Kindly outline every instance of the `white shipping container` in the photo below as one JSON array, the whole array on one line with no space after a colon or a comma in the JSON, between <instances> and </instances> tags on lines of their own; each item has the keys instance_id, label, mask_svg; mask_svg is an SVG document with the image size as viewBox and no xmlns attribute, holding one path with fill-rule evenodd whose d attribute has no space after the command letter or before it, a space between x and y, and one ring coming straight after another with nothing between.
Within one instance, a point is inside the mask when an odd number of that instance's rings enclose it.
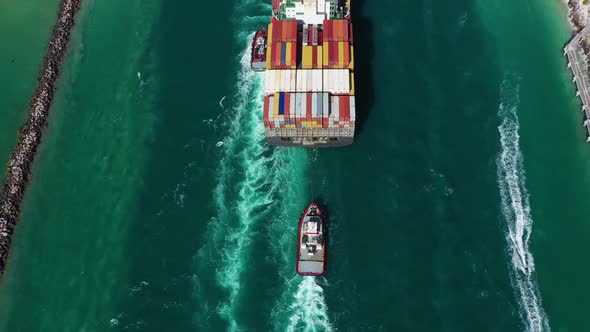
<instances>
[{"instance_id":1,"label":"white shipping container","mask_svg":"<svg viewBox=\"0 0 590 332\"><path fill-rule=\"evenodd\" d=\"M340 112L339 101L339 97L337 96L333 96L332 99L332 107L333 111L332 114L334 115L333 118L335 121L339 121L340 119Z\"/></svg>"},{"instance_id":2,"label":"white shipping container","mask_svg":"<svg viewBox=\"0 0 590 332\"><path fill-rule=\"evenodd\" d=\"M318 84L317 91L323 91L323 79L322 70L318 69L316 74L318 78Z\"/></svg>"},{"instance_id":3,"label":"white shipping container","mask_svg":"<svg viewBox=\"0 0 590 332\"><path fill-rule=\"evenodd\" d=\"M317 118L321 118L323 115L323 95L322 93L318 93L317 106L317 111L316 116Z\"/></svg>"},{"instance_id":4,"label":"white shipping container","mask_svg":"<svg viewBox=\"0 0 590 332\"><path fill-rule=\"evenodd\" d=\"M274 96L270 96L272 97L269 97L269 105L268 120L272 122L274 118Z\"/></svg>"},{"instance_id":5,"label":"white shipping container","mask_svg":"<svg viewBox=\"0 0 590 332\"><path fill-rule=\"evenodd\" d=\"M275 75L274 88L276 92L280 91L281 79L281 71L279 70L275 70Z\"/></svg>"},{"instance_id":6,"label":"white shipping container","mask_svg":"<svg viewBox=\"0 0 590 332\"><path fill-rule=\"evenodd\" d=\"M326 119L329 117L329 108L330 102L328 93L323 93L323 118Z\"/></svg>"},{"instance_id":7,"label":"white shipping container","mask_svg":"<svg viewBox=\"0 0 590 332\"><path fill-rule=\"evenodd\" d=\"M343 87L343 93L350 93L350 75L348 70L347 69L343 69L345 70L342 70L342 80L344 84Z\"/></svg>"},{"instance_id":8,"label":"white shipping container","mask_svg":"<svg viewBox=\"0 0 590 332\"><path fill-rule=\"evenodd\" d=\"M307 93L302 93L302 97L301 114L301 118L303 119L307 117Z\"/></svg>"},{"instance_id":9,"label":"white shipping container","mask_svg":"<svg viewBox=\"0 0 590 332\"><path fill-rule=\"evenodd\" d=\"M356 117L356 111L355 98L354 96L350 96L350 115L351 121L355 121Z\"/></svg>"},{"instance_id":10,"label":"white shipping container","mask_svg":"<svg viewBox=\"0 0 590 332\"><path fill-rule=\"evenodd\" d=\"M317 116L317 93L313 93L312 96L312 104L311 102L312 110L312 118L318 117Z\"/></svg>"},{"instance_id":11,"label":"white shipping container","mask_svg":"<svg viewBox=\"0 0 590 332\"><path fill-rule=\"evenodd\" d=\"M282 78L281 85L281 92L287 91L288 87L289 87L288 82L289 84L289 78L287 77L288 73L288 71L286 70L281 70L281 80Z\"/></svg>"},{"instance_id":12,"label":"white shipping container","mask_svg":"<svg viewBox=\"0 0 590 332\"><path fill-rule=\"evenodd\" d=\"M275 83L275 71L266 71L265 74L264 93L267 94L271 94L276 92Z\"/></svg>"},{"instance_id":13,"label":"white shipping container","mask_svg":"<svg viewBox=\"0 0 590 332\"><path fill-rule=\"evenodd\" d=\"M289 71L287 70L282 70L283 80L283 89L280 91L284 92L288 91L289 85Z\"/></svg>"},{"instance_id":14,"label":"white shipping container","mask_svg":"<svg viewBox=\"0 0 590 332\"><path fill-rule=\"evenodd\" d=\"M296 87L297 71L295 70L291 70L291 76L292 74L291 81L291 91L293 92L297 91Z\"/></svg>"},{"instance_id":15,"label":"white shipping container","mask_svg":"<svg viewBox=\"0 0 590 332\"><path fill-rule=\"evenodd\" d=\"M292 114L292 118L299 118L299 114L301 106L301 95L300 93L296 93L295 95L294 93L295 99L295 109L291 111L293 115Z\"/></svg>"},{"instance_id":16,"label":"white shipping container","mask_svg":"<svg viewBox=\"0 0 590 332\"><path fill-rule=\"evenodd\" d=\"M313 71L312 70L308 70L307 73L307 87L306 91L312 91L313 83L313 74L312 76Z\"/></svg>"},{"instance_id":17,"label":"white shipping container","mask_svg":"<svg viewBox=\"0 0 590 332\"><path fill-rule=\"evenodd\" d=\"M289 121L293 121L295 117L295 111L296 113L295 104L295 97L296 97L294 93L291 93L290 95L289 116Z\"/></svg>"}]
</instances>

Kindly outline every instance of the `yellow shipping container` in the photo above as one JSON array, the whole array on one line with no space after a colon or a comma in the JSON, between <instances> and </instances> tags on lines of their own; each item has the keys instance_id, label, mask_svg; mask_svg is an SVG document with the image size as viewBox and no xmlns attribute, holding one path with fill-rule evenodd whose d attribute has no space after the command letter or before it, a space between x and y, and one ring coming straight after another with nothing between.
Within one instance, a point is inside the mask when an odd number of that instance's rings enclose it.
<instances>
[{"instance_id":1,"label":"yellow shipping container","mask_svg":"<svg viewBox=\"0 0 590 332\"><path fill-rule=\"evenodd\" d=\"M344 68L344 52L345 42L338 42L338 68Z\"/></svg>"},{"instance_id":2,"label":"yellow shipping container","mask_svg":"<svg viewBox=\"0 0 590 332\"><path fill-rule=\"evenodd\" d=\"M321 46L317 46L317 68L322 68L323 64L322 59L323 61L323 53L322 55L323 47Z\"/></svg>"},{"instance_id":3,"label":"yellow shipping container","mask_svg":"<svg viewBox=\"0 0 590 332\"><path fill-rule=\"evenodd\" d=\"M273 25L271 22L268 26L267 33L267 38L268 44L271 44L273 39L272 37L273 33Z\"/></svg>"},{"instance_id":4,"label":"yellow shipping container","mask_svg":"<svg viewBox=\"0 0 590 332\"><path fill-rule=\"evenodd\" d=\"M272 48L270 43L269 43L267 48L266 55L266 69L269 70L271 69L272 59Z\"/></svg>"},{"instance_id":5,"label":"yellow shipping container","mask_svg":"<svg viewBox=\"0 0 590 332\"><path fill-rule=\"evenodd\" d=\"M266 70L270 70L272 66L272 43L273 25L271 22L268 26L267 35L267 43L266 64Z\"/></svg>"},{"instance_id":6,"label":"yellow shipping container","mask_svg":"<svg viewBox=\"0 0 590 332\"><path fill-rule=\"evenodd\" d=\"M279 93L275 93L274 96L274 105L273 114L275 118L279 116Z\"/></svg>"},{"instance_id":7,"label":"yellow shipping container","mask_svg":"<svg viewBox=\"0 0 590 332\"><path fill-rule=\"evenodd\" d=\"M303 46L302 53L302 68L305 69L311 69L313 66L313 46Z\"/></svg>"},{"instance_id":8,"label":"yellow shipping container","mask_svg":"<svg viewBox=\"0 0 590 332\"><path fill-rule=\"evenodd\" d=\"M351 90L350 91L350 95L353 96L355 95L355 87L354 74L352 71L350 74L350 86Z\"/></svg>"},{"instance_id":9,"label":"yellow shipping container","mask_svg":"<svg viewBox=\"0 0 590 332\"><path fill-rule=\"evenodd\" d=\"M286 51L285 60L285 64L288 66L292 65L291 64L291 49L293 45L292 44L294 43L290 42L287 42L286 44L285 53Z\"/></svg>"},{"instance_id":10,"label":"yellow shipping container","mask_svg":"<svg viewBox=\"0 0 590 332\"><path fill-rule=\"evenodd\" d=\"M350 59L349 68L350 70L354 70L354 56L353 45L350 45Z\"/></svg>"}]
</instances>

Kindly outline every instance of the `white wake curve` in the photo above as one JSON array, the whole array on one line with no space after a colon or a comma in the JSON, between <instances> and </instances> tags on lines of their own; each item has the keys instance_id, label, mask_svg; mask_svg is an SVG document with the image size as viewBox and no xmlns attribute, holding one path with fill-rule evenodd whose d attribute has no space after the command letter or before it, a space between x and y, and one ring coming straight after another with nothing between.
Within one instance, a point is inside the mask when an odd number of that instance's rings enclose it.
<instances>
[{"instance_id":1,"label":"white wake curve","mask_svg":"<svg viewBox=\"0 0 590 332\"><path fill-rule=\"evenodd\" d=\"M535 269L533 257L528 246L533 222L529 200L529 195L525 185L525 175L522 155L519 143L519 123L517 112L519 101L519 86L518 79L508 77L502 84L501 91L501 101L498 112L501 122L498 128L500 133L501 151L497 159L498 181L500 191L502 212L507 224L507 241L512 260L512 280L518 296L521 316L527 332L550 332L548 319L543 309L540 295L534 273Z\"/></svg>"}]
</instances>

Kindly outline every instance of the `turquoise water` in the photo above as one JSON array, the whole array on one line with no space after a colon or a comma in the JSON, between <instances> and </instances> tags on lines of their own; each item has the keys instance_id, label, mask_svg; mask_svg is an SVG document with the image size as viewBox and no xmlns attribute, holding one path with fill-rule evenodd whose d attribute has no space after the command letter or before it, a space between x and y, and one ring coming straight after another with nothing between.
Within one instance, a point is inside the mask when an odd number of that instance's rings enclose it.
<instances>
[{"instance_id":1,"label":"turquoise water","mask_svg":"<svg viewBox=\"0 0 590 332\"><path fill-rule=\"evenodd\" d=\"M578 264L587 258L582 246L589 230L584 223L588 157L578 107L560 51L568 35L563 13L556 2L518 3L507 1L354 1L357 94L360 122L356 143L348 148L312 150L270 148L265 144L260 110L262 77L248 70L248 47L252 32L268 23L269 3L251 0L204 3L187 1L169 2L132 0L124 3L109 1L84 3L31 185L26 197L8 271L0 284L0 331L190 331L586 331L584 316L587 268ZM327 272L323 277L299 277L294 270L296 224L301 211L312 198L323 204L329 215L329 246Z\"/></svg>"},{"instance_id":2,"label":"turquoise water","mask_svg":"<svg viewBox=\"0 0 590 332\"><path fill-rule=\"evenodd\" d=\"M13 0L0 0L0 30L3 36L3 40L0 44L0 88L3 93L0 99L0 163L2 167L1 179L5 176L4 168L17 138L17 130L25 118L29 99L33 93L35 87L38 68L41 64L44 52L57 11L57 1L47 1L35 0L24 3Z\"/></svg>"}]
</instances>

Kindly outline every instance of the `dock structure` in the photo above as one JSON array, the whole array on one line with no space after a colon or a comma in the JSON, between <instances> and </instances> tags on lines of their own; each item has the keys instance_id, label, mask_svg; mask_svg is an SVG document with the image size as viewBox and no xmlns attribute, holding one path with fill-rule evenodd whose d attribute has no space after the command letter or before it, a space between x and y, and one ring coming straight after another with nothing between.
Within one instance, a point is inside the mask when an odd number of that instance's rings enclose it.
<instances>
[{"instance_id":1,"label":"dock structure","mask_svg":"<svg viewBox=\"0 0 590 332\"><path fill-rule=\"evenodd\" d=\"M590 104L589 79L585 73L584 67L580 65L581 55L583 51L580 45L582 38L590 34L590 24L589 24L574 36L570 42L564 47L564 55L566 55L568 60L568 68L572 69L573 77L573 82L575 82L577 90L575 95L580 97L582 103L582 107L581 111L585 113L584 126L587 132L587 142L590 142Z\"/></svg>"}]
</instances>

